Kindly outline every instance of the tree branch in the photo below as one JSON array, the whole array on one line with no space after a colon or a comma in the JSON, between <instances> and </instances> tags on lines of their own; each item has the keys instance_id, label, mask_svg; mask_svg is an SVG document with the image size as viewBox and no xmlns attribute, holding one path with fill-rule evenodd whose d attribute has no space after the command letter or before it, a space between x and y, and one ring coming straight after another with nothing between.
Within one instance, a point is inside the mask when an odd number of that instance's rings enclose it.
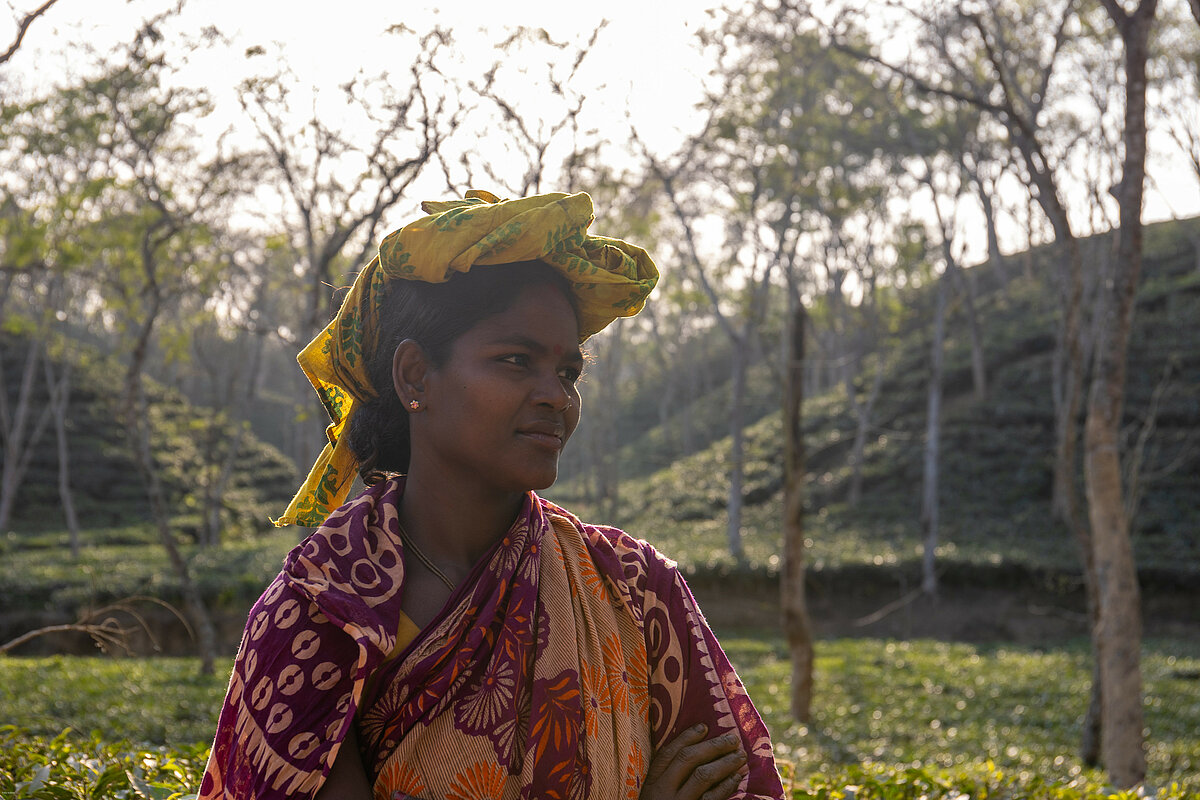
<instances>
[{"instance_id":1,"label":"tree branch","mask_svg":"<svg viewBox=\"0 0 1200 800\"><path fill-rule=\"evenodd\" d=\"M56 0L47 0L41 6L25 15L18 24L18 28L16 36L13 42L3 54L0 54L0 64L6 63L19 49L26 33L33 22L47 11L58 1Z\"/></svg>"}]
</instances>

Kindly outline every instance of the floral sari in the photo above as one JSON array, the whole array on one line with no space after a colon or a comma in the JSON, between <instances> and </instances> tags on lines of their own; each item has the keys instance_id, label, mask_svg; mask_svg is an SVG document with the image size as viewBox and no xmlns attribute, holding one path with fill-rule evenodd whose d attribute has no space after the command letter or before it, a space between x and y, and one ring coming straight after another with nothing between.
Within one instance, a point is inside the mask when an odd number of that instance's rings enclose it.
<instances>
[{"instance_id":1,"label":"floral sari","mask_svg":"<svg viewBox=\"0 0 1200 800\"><path fill-rule=\"evenodd\" d=\"M404 483L396 479L379 484L329 516L325 525L289 554L283 570L251 611L199 798L313 797L351 726L356 724L362 758L377 799L414 795L430 800L638 798L654 750L693 724L705 722L711 736L734 730L742 737L750 768L734 797L782 797L768 733L674 566L646 544L614 529L589 526L532 493L506 536L491 548L430 624L407 644L396 640L404 569L397 513Z\"/></svg>"}]
</instances>

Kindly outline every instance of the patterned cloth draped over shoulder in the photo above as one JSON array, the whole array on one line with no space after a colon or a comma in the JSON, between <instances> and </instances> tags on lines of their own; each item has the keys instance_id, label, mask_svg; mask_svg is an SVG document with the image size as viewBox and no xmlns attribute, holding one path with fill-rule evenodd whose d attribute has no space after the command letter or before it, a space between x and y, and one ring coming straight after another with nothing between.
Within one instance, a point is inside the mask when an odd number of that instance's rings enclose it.
<instances>
[{"instance_id":1,"label":"patterned cloth draped over shoulder","mask_svg":"<svg viewBox=\"0 0 1200 800\"><path fill-rule=\"evenodd\" d=\"M767 731L675 567L646 544L616 530L587 525L531 492L514 525L453 594L438 617L404 648L396 647L396 627L405 568L396 514L404 483L398 478L379 484L342 508L288 556L284 569L251 611L199 798L310 798L319 788L351 725L355 726L376 799L411 796L432 800L638 798L654 750L697 722L704 722L712 735L735 730L742 739L750 767L734 797L783 797Z\"/></svg>"},{"instance_id":2,"label":"patterned cloth draped over shoulder","mask_svg":"<svg viewBox=\"0 0 1200 800\"><path fill-rule=\"evenodd\" d=\"M463 200L422 203L427 215L389 234L381 243L378 256L358 275L334 319L297 357L332 421L326 431L329 442L294 499L275 524L316 526L348 497L358 465L343 436L358 403L370 401L375 395L364 362L377 345L378 313L391 280L410 280L441 283L474 267L540 260L562 273L568 281L580 314L580 338L586 339L619 317L631 316L640 311L658 279L657 267L644 249L619 240L586 233L594 218L592 200L586 193L555 193L504 201L485 191L470 191Z\"/></svg>"}]
</instances>

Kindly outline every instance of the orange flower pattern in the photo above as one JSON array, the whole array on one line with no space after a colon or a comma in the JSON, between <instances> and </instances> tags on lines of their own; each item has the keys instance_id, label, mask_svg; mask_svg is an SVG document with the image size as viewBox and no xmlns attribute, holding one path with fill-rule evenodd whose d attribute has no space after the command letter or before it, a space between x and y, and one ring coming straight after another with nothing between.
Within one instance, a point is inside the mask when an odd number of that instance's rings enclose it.
<instances>
[{"instance_id":1,"label":"orange flower pattern","mask_svg":"<svg viewBox=\"0 0 1200 800\"><path fill-rule=\"evenodd\" d=\"M402 795L420 796L426 791L426 787L413 767L407 763L397 762L391 762L385 768L376 782L374 795L377 800L389 800L398 793Z\"/></svg>"},{"instance_id":2,"label":"orange flower pattern","mask_svg":"<svg viewBox=\"0 0 1200 800\"><path fill-rule=\"evenodd\" d=\"M449 800L500 800L506 779L505 771L497 764L478 763L465 770L456 774L447 796Z\"/></svg>"},{"instance_id":3,"label":"orange flower pattern","mask_svg":"<svg viewBox=\"0 0 1200 800\"><path fill-rule=\"evenodd\" d=\"M377 799L410 796L478 800L582 800L589 797L638 797L654 750L695 723L704 722L712 735L737 730L751 767L734 797L783 797L767 732L674 565L645 543L615 529L592 527L530 492L518 520L452 595L440 615L407 646L394 653L404 566L396 519L403 480L380 483L329 517L328 523L293 551L280 575L251 611L199 798L311 798L320 786L339 745L353 723Z\"/></svg>"}]
</instances>

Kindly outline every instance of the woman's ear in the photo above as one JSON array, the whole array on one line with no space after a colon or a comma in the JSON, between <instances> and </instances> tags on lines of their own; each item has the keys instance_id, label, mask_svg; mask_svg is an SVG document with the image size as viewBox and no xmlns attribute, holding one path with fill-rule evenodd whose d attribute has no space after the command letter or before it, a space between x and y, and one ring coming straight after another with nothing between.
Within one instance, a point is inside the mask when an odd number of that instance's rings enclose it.
<instances>
[{"instance_id":1,"label":"woman's ear","mask_svg":"<svg viewBox=\"0 0 1200 800\"><path fill-rule=\"evenodd\" d=\"M425 377L431 366L426 353L419 343L411 339L405 339L397 347L393 356L392 372L393 386L398 397L406 408L416 410L422 407L425 401Z\"/></svg>"}]
</instances>

